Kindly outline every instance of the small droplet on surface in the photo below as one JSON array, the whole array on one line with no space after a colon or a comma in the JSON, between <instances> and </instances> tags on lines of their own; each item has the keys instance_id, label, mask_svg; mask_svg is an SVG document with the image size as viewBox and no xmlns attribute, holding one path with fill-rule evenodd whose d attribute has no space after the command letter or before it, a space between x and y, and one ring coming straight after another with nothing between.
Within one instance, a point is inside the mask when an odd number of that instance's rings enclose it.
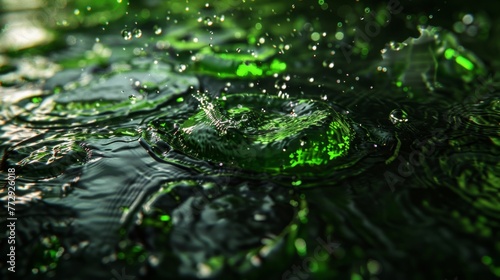
<instances>
[{"instance_id":1,"label":"small droplet on surface","mask_svg":"<svg viewBox=\"0 0 500 280\"><path fill-rule=\"evenodd\" d=\"M408 122L408 114L404 110L398 109L393 109L395 110L391 111L389 118L392 123L395 124L406 122Z\"/></svg>"}]
</instances>

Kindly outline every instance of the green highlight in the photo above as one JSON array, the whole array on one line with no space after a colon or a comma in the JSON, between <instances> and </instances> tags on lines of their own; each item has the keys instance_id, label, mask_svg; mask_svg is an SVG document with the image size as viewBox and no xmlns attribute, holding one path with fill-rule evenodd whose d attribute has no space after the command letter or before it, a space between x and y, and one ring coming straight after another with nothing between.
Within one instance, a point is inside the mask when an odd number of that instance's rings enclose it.
<instances>
[{"instance_id":1,"label":"green highlight","mask_svg":"<svg viewBox=\"0 0 500 280\"><path fill-rule=\"evenodd\" d=\"M447 48L444 54L444 55L447 60L451 60L451 59L455 58L455 62L467 70L471 71L472 70L474 69L474 65L470 60L463 56L459 55L458 55L456 51L450 48L448 50Z\"/></svg>"},{"instance_id":2,"label":"green highlight","mask_svg":"<svg viewBox=\"0 0 500 280\"><path fill-rule=\"evenodd\" d=\"M460 65L465 68L465 69L470 71L474 69L474 65L471 61L466 58L462 56L458 56L455 61Z\"/></svg>"},{"instance_id":3,"label":"green highlight","mask_svg":"<svg viewBox=\"0 0 500 280\"><path fill-rule=\"evenodd\" d=\"M485 256L487 255L483 256L481 260L483 264L488 265L488 266L492 264L492 258L489 256Z\"/></svg>"},{"instance_id":4,"label":"green highlight","mask_svg":"<svg viewBox=\"0 0 500 280\"><path fill-rule=\"evenodd\" d=\"M455 55L455 51L452 49L447 49L444 54L445 58L449 60L453 58Z\"/></svg>"},{"instance_id":5,"label":"green highlight","mask_svg":"<svg viewBox=\"0 0 500 280\"><path fill-rule=\"evenodd\" d=\"M40 97L33 97L31 100L32 103L40 103L42 100L42 98Z\"/></svg>"},{"instance_id":6,"label":"green highlight","mask_svg":"<svg viewBox=\"0 0 500 280\"><path fill-rule=\"evenodd\" d=\"M330 124L329 129L326 133L326 141L322 142L317 142L311 143L310 147L299 149L293 153L291 153L289 157L291 158L290 163L291 167L307 165L320 165L325 164L334 159L345 155L349 149L349 144L351 140L349 134L349 128L339 122L333 122ZM328 157L324 157L325 153Z\"/></svg>"},{"instance_id":7,"label":"green highlight","mask_svg":"<svg viewBox=\"0 0 500 280\"><path fill-rule=\"evenodd\" d=\"M363 279L360 275L356 273L352 273L351 276L351 280L363 280Z\"/></svg>"},{"instance_id":8,"label":"green highlight","mask_svg":"<svg viewBox=\"0 0 500 280\"><path fill-rule=\"evenodd\" d=\"M160 215L160 220L166 222L170 221L170 219L171 219L169 215L162 215L161 217Z\"/></svg>"},{"instance_id":9,"label":"green highlight","mask_svg":"<svg viewBox=\"0 0 500 280\"><path fill-rule=\"evenodd\" d=\"M295 186L299 186L303 183L302 182L301 180L299 180L292 182L292 185Z\"/></svg>"},{"instance_id":10,"label":"green highlight","mask_svg":"<svg viewBox=\"0 0 500 280\"><path fill-rule=\"evenodd\" d=\"M248 65L242 64L239 65L237 70L235 74L241 77L245 77L249 75L250 74L254 76L262 76L263 72L263 70L259 68L258 67L255 63L252 63Z\"/></svg>"},{"instance_id":11,"label":"green highlight","mask_svg":"<svg viewBox=\"0 0 500 280\"><path fill-rule=\"evenodd\" d=\"M307 247L305 241L301 238L297 238L294 243L296 250L299 255L303 257L304 256L307 254Z\"/></svg>"},{"instance_id":12,"label":"green highlight","mask_svg":"<svg viewBox=\"0 0 500 280\"><path fill-rule=\"evenodd\" d=\"M247 51L241 50L243 47L234 46L235 52L224 51L220 50L214 50L210 48L206 48L199 51L197 55L197 60L195 66L196 71L217 76L223 78L233 78L237 77L242 78L247 78L268 76L285 71L287 68L287 64L276 58L272 59L270 58L277 52L273 49L267 48L262 48L255 51L245 50Z\"/></svg>"},{"instance_id":13,"label":"green highlight","mask_svg":"<svg viewBox=\"0 0 500 280\"><path fill-rule=\"evenodd\" d=\"M367 268L371 275L372 274L377 274L380 270L380 263L377 261L373 260L369 260L367 263Z\"/></svg>"},{"instance_id":14,"label":"green highlight","mask_svg":"<svg viewBox=\"0 0 500 280\"><path fill-rule=\"evenodd\" d=\"M282 62L279 60L278 59L274 59L271 63L270 67L271 71L280 72L285 71L287 67L286 63Z\"/></svg>"}]
</instances>

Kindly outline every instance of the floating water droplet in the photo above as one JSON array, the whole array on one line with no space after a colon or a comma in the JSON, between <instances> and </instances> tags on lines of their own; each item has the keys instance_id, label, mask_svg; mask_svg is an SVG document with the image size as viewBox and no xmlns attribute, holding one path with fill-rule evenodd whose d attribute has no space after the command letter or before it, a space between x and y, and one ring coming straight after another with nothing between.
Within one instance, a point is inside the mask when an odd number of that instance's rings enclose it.
<instances>
[{"instance_id":1,"label":"floating water droplet","mask_svg":"<svg viewBox=\"0 0 500 280\"><path fill-rule=\"evenodd\" d=\"M279 80L275 82L275 88L278 89L283 89L283 90L287 88L287 85L285 81L284 81Z\"/></svg>"},{"instance_id":2,"label":"floating water droplet","mask_svg":"<svg viewBox=\"0 0 500 280\"><path fill-rule=\"evenodd\" d=\"M132 38L132 32L128 29L123 29L121 33L122 37L126 40L131 40Z\"/></svg>"},{"instance_id":3,"label":"floating water droplet","mask_svg":"<svg viewBox=\"0 0 500 280\"><path fill-rule=\"evenodd\" d=\"M162 32L162 28L156 25L154 27L154 32L156 35L160 35Z\"/></svg>"},{"instance_id":4,"label":"floating water droplet","mask_svg":"<svg viewBox=\"0 0 500 280\"><path fill-rule=\"evenodd\" d=\"M142 36L142 30L138 28L134 28L132 32L134 36L134 37L139 38Z\"/></svg>"},{"instance_id":5,"label":"floating water droplet","mask_svg":"<svg viewBox=\"0 0 500 280\"><path fill-rule=\"evenodd\" d=\"M184 64L180 64L178 67L178 71L182 73L183 72L187 69L187 66Z\"/></svg>"},{"instance_id":6,"label":"floating water droplet","mask_svg":"<svg viewBox=\"0 0 500 280\"><path fill-rule=\"evenodd\" d=\"M474 22L474 18L471 14L467 14L463 16L462 21L464 24L468 25L472 24L473 20Z\"/></svg>"},{"instance_id":7,"label":"floating water droplet","mask_svg":"<svg viewBox=\"0 0 500 280\"><path fill-rule=\"evenodd\" d=\"M395 124L406 122L408 122L408 116L407 112L401 109L393 109L395 110L391 111L389 118L392 123Z\"/></svg>"},{"instance_id":8,"label":"floating water droplet","mask_svg":"<svg viewBox=\"0 0 500 280\"><path fill-rule=\"evenodd\" d=\"M204 21L204 24L208 26L212 26L213 24L213 22L211 18L210 17L206 17Z\"/></svg>"},{"instance_id":9,"label":"floating water droplet","mask_svg":"<svg viewBox=\"0 0 500 280\"><path fill-rule=\"evenodd\" d=\"M322 65L324 66L322 67L329 68L333 68L334 66L334 62L332 61L323 61Z\"/></svg>"}]
</instances>

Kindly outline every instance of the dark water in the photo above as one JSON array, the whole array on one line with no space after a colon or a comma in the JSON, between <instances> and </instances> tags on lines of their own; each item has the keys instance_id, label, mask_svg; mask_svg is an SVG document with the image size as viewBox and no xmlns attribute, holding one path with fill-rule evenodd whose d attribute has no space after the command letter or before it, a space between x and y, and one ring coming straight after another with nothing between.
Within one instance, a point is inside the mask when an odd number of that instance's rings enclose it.
<instances>
[{"instance_id":1,"label":"dark water","mask_svg":"<svg viewBox=\"0 0 500 280\"><path fill-rule=\"evenodd\" d=\"M494 2L472 3L464 1L382 1L376 4L356 1L241 1L162 1L105 1L88 4L82 1L16 2L3 0L0 39L0 138L2 189L1 227L6 231L0 246L2 279L446 279L500 279L500 104L498 67L499 35L498 5ZM15 245L15 272L6 260ZM15 244L9 241L11 219L15 218ZM9 182L15 181L15 193L9 193Z\"/></svg>"}]
</instances>

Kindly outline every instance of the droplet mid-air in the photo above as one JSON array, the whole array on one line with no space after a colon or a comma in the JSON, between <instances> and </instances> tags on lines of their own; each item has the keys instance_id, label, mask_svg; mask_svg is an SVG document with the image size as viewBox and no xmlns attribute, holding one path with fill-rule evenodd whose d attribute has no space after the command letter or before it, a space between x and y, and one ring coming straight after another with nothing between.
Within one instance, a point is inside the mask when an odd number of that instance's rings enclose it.
<instances>
[{"instance_id":1,"label":"droplet mid-air","mask_svg":"<svg viewBox=\"0 0 500 280\"><path fill-rule=\"evenodd\" d=\"M121 33L121 36L126 40L131 40L132 38L132 31L128 29L123 29Z\"/></svg>"}]
</instances>

